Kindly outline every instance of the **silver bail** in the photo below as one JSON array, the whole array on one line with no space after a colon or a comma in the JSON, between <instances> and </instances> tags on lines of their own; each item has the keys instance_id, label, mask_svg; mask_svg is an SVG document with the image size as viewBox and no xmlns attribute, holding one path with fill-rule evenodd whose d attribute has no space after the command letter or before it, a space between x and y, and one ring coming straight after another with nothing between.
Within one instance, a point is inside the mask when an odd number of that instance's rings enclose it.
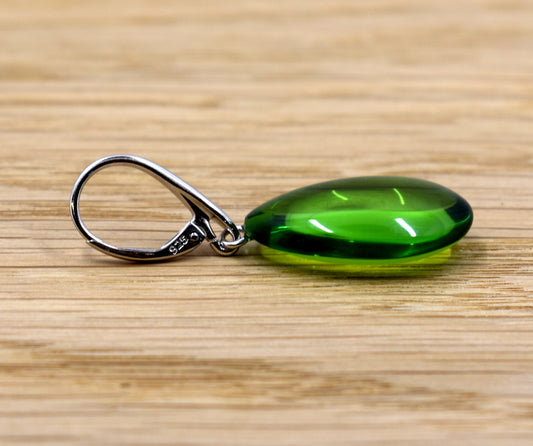
<instances>
[{"instance_id":1,"label":"silver bail","mask_svg":"<svg viewBox=\"0 0 533 446\"><path fill-rule=\"evenodd\" d=\"M197 190L171 172L156 164L144 158L132 155L112 155L98 160L89 165L80 175L74 185L70 200L70 210L71 216L78 230L90 245L104 253L116 257L129 260L146 262L166 260L183 255L191 251L207 239L212 247L218 254L226 256L234 254L239 248L247 242L247 237L242 227L238 227L223 211ZM94 235L85 225L80 214L80 197L84 186L91 177L101 170L116 165L124 165L133 167L147 173L163 184L167 188L188 207L193 216L186 226L171 239L158 249L130 248L123 248L110 245ZM211 221L215 221L223 227L222 231L218 236L214 231L211 225Z\"/></svg>"}]
</instances>

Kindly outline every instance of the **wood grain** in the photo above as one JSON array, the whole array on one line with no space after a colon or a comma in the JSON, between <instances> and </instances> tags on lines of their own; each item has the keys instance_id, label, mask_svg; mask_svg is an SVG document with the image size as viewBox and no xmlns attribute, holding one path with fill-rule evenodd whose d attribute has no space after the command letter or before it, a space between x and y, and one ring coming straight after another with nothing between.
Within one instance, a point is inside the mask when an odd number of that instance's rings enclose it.
<instances>
[{"instance_id":1,"label":"wood grain","mask_svg":"<svg viewBox=\"0 0 533 446\"><path fill-rule=\"evenodd\" d=\"M0 10L0 197L2 286L0 290L0 443L4 445L137 445L533 445L533 302L532 238L533 158L533 1L471 0L460 2L378 0L373 2L294 0L286 2L90 1L38 0L6 3ZM68 196L79 171L98 157L115 153L133 153L155 160L198 188L239 222L254 207L280 193L322 180L369 174L398 174L429 179L449 186L471 201L476 218L471 233L441 260L416 265L375 269L306 265L248 244L237 257L220 258L204 247L183 260L155 265L134 265L110 259L86 247L68 216ZM187 215L166 191L136 172L108 170L89 184L84 208L97 234L122 243L154 245L178 230Z\"/></svg>"}]
</instances>

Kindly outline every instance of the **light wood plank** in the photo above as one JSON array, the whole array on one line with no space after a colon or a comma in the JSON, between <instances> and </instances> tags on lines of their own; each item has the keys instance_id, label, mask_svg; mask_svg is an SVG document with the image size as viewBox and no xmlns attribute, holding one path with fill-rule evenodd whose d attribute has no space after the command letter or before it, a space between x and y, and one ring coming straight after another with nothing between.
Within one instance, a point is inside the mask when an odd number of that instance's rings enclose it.
<instances>
[{"instance_id":1,"label":"light wood plank","mask_svg":"<svg viewBox=\"0 0 533 446\"><path fill-rule=\"evenodd\" d=\"M533 277L532 265L533 119L533 1L400 1L183 2L142 0L75 2L34 0L7 4L0 8L0 220L0 268L3 280L0 290L0 443L8 445L347 445L530 445L533 441ZM441 260L407 267L371 268L303 265L286 256L265 252L252 243L233 258L221 258L204 248L179 261L155 265L131 265L101 255L85 246L68 217L68 196L78 173L97 157L115 153L135 153L160 163L198 188L240 223L251 209L277 194L318 181L369 174L398 174L429 179L451 187L470 201L476 213L470 234ZM137 173L124 170L102 174L89 185L86 207L99 234L124 243L155 244L179 229L187 215L164 189Z\"/></svg>"}]
</instances>

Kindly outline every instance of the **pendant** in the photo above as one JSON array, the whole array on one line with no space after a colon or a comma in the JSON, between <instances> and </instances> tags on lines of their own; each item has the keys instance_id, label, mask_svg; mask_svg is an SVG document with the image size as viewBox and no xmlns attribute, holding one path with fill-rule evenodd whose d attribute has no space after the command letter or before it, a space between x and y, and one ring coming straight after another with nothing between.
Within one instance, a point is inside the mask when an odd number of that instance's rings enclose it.
<instances>
[{"instance_id":1,"label":"pendant","mask_svg":"<svg viewBox=\"0 0 533 446\"><path fill-rule=\"evenodd\" d=\"M473 213L468 203L456 193L437 184L418 179L399 177L383 177L375 176L335 180L298 189L271 200L255 209L246 217L245 230L249 237L271 248L291 253L331 260L352 260L358 263L394 263L414 260L451 246L464 236L472 225Z\"/></svg>"},{"instance_id":2,"label":"pendant","mask_svg":"<svg viewBox=\"0 0 533 446\"><path fill-rule=\"evenodd\" d=\"M71 216L78 229L90 245L109 255L133 261L154 261L170 259L189 252L205 240L221 255L231 255L251 239L273 249L326 261L385 264L412 261L449 247L458 241L468 232L473 220L473 213L469 204L456 193L440 185L424 180L400 177L364 177L336 180L297 189L266 202L247 215L244 226L238 226L219 208L202 194L181 179L162 167L145 159L130 155L114 155L97 160L84 170L74 185L70 202ZM170 240L158 249L124 248L113 246L96 237L85 225L80 215L79 204L82 190L89 178L100 170L117 164L131 166L150 174L176 195L192 213L192 218L186 226ZM217 234L211 224L213 220L224 229Z\"/></svg>"}]
</instances>

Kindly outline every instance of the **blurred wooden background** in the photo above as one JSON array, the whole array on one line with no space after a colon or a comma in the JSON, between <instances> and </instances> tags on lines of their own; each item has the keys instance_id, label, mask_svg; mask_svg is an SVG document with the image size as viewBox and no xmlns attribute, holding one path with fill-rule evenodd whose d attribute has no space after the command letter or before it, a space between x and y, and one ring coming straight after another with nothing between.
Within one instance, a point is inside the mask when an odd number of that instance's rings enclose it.
<instances>
[{"instance_id":1,"label":"blurred wooden background","mask_svg":"<svg viewBox=\"0 0 533 446\"><path fill-rule=\"evenodd\" d=\"M36 1L4 2L0 8L0 268L0 444L5 445L419 445L533 445L533 299L532 243L533 153L533 2L516 0L420 1L289 0L283 1ZM370 174L395 174L420 177L444 184L462 194L475 208L475 223L470 233L444 260L400 268L366 269L301 265L289 257L270 255L251 243L234 258L219 258L207 247L182 260L156 265L135 265L108 258L86 246L69 219L68 200L73 181L86 165L103 155L132 152L160 163L198 188L239 222L256 206L282 192L323 180ZM187 214L168 192L135 171L106 171L88 186L84 208L97 234L124 244L153 245L179 230Z\"/></svg>"}]
</instances>

